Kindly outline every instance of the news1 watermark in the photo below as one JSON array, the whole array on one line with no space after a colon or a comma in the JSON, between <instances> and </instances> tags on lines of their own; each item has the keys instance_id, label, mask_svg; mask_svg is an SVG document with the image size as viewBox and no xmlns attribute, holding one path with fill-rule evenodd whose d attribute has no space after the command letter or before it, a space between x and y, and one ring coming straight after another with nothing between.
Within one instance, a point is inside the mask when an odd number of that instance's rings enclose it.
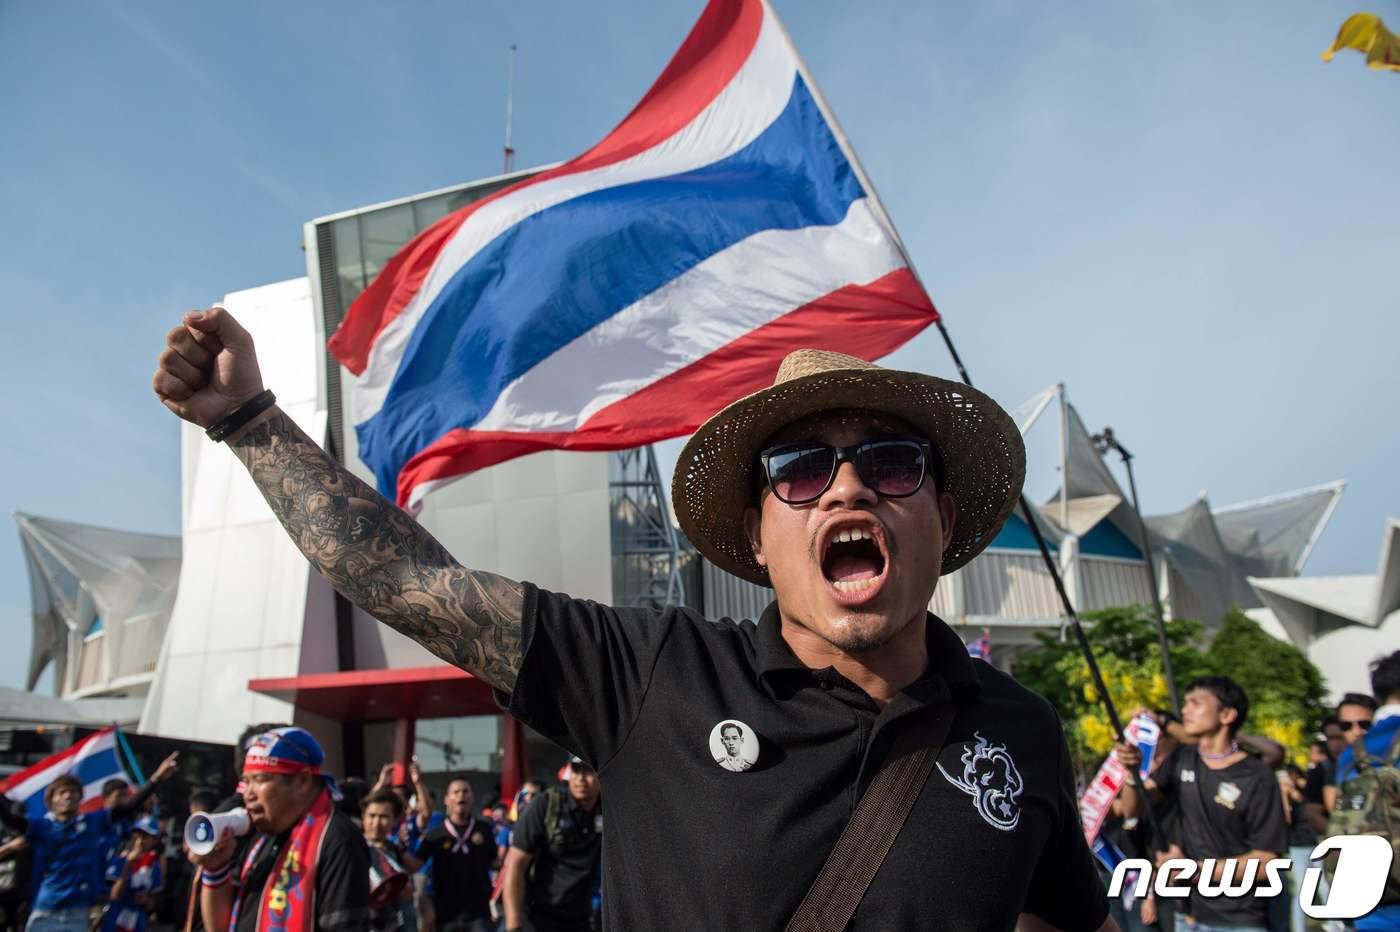
<instances>
[{"instance_id":1,"label":"news1 watermark","mask_svg":"<svg viewBox=\"0 0 1400 932\"><path fill-rule=\"evenodd\" d=\"M1381 902L1394 854L1390 840L1378 835L1332 836L1312 848L1299 892L1299 905L1306 916L1316 919L1356 919L1369 913ZM1293 869L1293 859L1279 858L1263 862L1263 884L1255 888L1261 861L1248 860L1241 866L1237 858L1227 858L1219 880L1215 879L1217 859L1192 860L1181 858L1166 859L1158 868L1145 859L1126 858L1114 867L1107 895L1118 898L1126 886L1135 898L1144 898L1150 889L1157 897L1184 898L1194 892L1203 897L1276 896L1288 890L1285 876ZM1316 902L1324 871L1320 861L1336 852L1336 863L1324 895L1325 902Z\"/></svg>"}]
</instances>

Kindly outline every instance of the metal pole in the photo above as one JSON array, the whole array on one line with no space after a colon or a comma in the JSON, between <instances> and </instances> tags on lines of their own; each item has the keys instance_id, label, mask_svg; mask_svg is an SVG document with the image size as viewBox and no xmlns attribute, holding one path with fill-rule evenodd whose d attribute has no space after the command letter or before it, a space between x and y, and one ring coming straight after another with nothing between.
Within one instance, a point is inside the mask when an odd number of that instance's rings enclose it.
<instances>
[{"instance_id":1,"label":"metal pole","mask_svg":"<svg viewBox=\"0 0 1400 932\"><path fill-rule=\"evenodd\" d=\"M1046 542L1036 520L1033 509L1023 492L1019 499L1021 511L1036 542L1043 561L1051 576L1065 614L1069 618L1097 691L1103 703L1112 728L1120 743L1125 742L1124 729L1080 621L1065 588L1058 566L1050 553ZM935 323L963 381L971 388L973 384L941 319Z\"/></svg>"},{"instance_id":2,"label":"metal pole","mask_svg":"<svg viewBox=\"0 0 1400 932\"><path fill-rule=\"evenodd\" d=\"M790 36L772 8L770 0L762 0L766 13L779 28L797 62L797 70L806 83L819 110L822 114L866 193L877 216L890 235L911 272L922 285L917 269L846 134L825 99ZM1096 686L1108 712L1115 734L1123 741L1123 730L1076 614L1065 590L1057 567L1030 510L1029 504L1022 493L1021 505L1047 567L1051 574L1065 610L1073 623ZM953 360L963 382L969 386L973 384L939 315L934 321Z\"/></svg>"},{"instance_id":3,"label":"metal pole","mask_svg":"<svg viewBox=\"0 0 1400 932\"><path fill-rule=\"evenodd\" d=\"M1180 715L1180 708L1165 628L1164 616L1149 535L1140 509L1132 464L1133 456L1117 439L1111 427L1105 427L1102 433L1093 439L1106 450L1110 448L1118 452L1125 466L1129 482L1133 509L1139 530L1143 563L1148 576L1163 668L1172 710L1175 714Z\"/></svg>"},{"instance_id":4,"label":"metal pole","mask_svg":"<svg viewBox=\"0 0 1400 932\"><path fill-rule=\"evenodd\" d=\"M504 173L508 174L512 171L515 152L512 146L513 100L513 86L515 75L517 46L512 44L509 50L509 64L506 106L505 138L504 143Z\"/></svg>"},{"instance_id":5,"label":"metal pole","mask_svg":"<svg viewBox=\"0 0 1400 932\"><path fill-rule=\"evenodd\" d=\"M1062 530L1066 533L1070 533L1069 520L1068 491L1069 476L1068 471L1068 409L1064 383L1058 383L1060 407L1060 425L1059 444L1061 463L1060 508L1061 519L1060 524Z\"/></svg>"}]
</instances>

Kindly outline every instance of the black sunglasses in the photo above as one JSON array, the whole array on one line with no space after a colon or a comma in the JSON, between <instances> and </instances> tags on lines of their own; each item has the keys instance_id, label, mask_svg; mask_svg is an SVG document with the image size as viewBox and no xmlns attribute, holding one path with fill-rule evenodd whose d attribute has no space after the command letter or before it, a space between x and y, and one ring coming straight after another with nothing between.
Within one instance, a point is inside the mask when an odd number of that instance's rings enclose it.
<instances>
[{"instance_id":1,"label":"black sunglasses","mask_svg":"<svg viewBox=\"0 0 1400 932\"><path fill-rule=\"evenodd\" d=\"M779 499L789 505L807 504L820 498L832 484L841 463L852 462L862 482L883 497L900 498L912 495L920 489L933 461L936 481L941 481L938 471L939 464L929 441L906 438L868 440L851 446L840 447L814 442L802 442L778 445L762 451L758 457L768 486Z\"/></svg>"},{"instance_id":2,"label":"black sunglasses","mask_svg":"<svg viewBox=\"0 0 1400 932\"><path fill-rule=\"evenodd\" d=\"M1362 720L1360 721L1340 722L1343 732L1351 731L1358 729L1363 732L1368 731L1374 723L1370 720Z\"/></svg>"}]
</instances>

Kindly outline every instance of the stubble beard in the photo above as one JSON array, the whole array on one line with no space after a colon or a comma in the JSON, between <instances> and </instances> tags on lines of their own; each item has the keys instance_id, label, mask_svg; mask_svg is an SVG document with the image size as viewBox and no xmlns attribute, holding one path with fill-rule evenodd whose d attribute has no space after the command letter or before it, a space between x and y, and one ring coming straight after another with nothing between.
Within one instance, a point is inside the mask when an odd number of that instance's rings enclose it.
<instances>
[{"instance_id":1,"label":"stubble beard","mask_svg":"<svg viewBox=\"0 0 1400 932\"><path fill-rule=\"evenodd\" d=\"M857 656L878 650L884 647L907 627L908 620L901 624L890 618L853 621L850 615L829 624L829 629L819 632L826 641L843 653Z\"/></svg>"}]
</instances>

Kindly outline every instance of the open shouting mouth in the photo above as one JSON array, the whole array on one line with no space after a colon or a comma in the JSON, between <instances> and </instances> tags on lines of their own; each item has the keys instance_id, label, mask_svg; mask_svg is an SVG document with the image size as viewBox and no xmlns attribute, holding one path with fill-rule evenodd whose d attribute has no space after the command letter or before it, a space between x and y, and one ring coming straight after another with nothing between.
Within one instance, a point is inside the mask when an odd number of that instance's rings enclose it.
<instances>
[{"instance_id":1,"label":"open shouting mouth","mask_svg":"<svg viewBox=\"0 0 1400 932\"><path fill-rule=\"evenodd\" d=\"M883 527L870 516L853 516L848 519L837 519L824 528L819 541L820 566L823 577L836 600L845 606L855 606L867 603L876 597L886 581L889 561L888 543Z\"/></svg>"}]
</instances>

